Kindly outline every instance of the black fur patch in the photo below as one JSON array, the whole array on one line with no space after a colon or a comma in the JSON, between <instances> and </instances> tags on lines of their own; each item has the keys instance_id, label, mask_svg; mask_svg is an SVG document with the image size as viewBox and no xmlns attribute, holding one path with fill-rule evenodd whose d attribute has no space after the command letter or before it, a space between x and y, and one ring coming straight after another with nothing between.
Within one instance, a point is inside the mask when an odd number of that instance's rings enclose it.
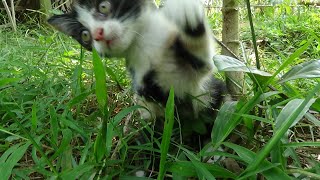
<instances>
[{"instance_id":1,"label":"black fur patch","mask_svg":"<svg viewBox=\"0 0 320 180\"><path fill-rule=\"evenodd\" d=\"M127 18L131 18L136 17L140 14L141 10L141 7L144 1L142 0L112 0L110 1L114 8L113 8L114 10L113 17L118 18L124 18L123 20Z\"/></svg>"},{"instance_id":2,"label":"black fur patch","mask_svg":"<svg viewBox=\"0 0 320 180\"><path fill-rule=\"evenodd\" d=\"M92 42L87 43L83 41L82 41L81 37L82 31L87 30L76 18L77 18L77 12L73 11L69 12L71 13L65 14L52 16L52 17L48 19L48 23L55 27L58 30L72 37L78 41L83 47L90 51L92 50Z\"/></svg>"},{"instance_id":3,"label":"black fur patch","mask_svg":"<svg viewBox=\"0 0 320 180\"><path fill-rule=\"evenodd\" d=\"M211 107L215 109L219 109L223 102L225 97L228 93L228 91L225 82L221 80L214 78L213 77L210 83L210 90L212 90L210 94L210 96L215 100L211 103Z\"/></svg>"},{"instance_id":4,"label":"black fur patch","mask_svg":"<svg viewBox=\"0 0 320 180\"><path fill-rule=\"evenodd\" d=\"M155 81L156 76L156 72L154 70L150 70L149 72L144 75L143 82L143 88L142 86L139 90L138 88L138 95L145 97L147 101L155 101L165 105L166 102L168 97L168 92L164 92L161 88Z\"/></svg>"},{"instance_id":5,"label":"black fur patch","mask_svg":"<svg viewBox=\"0 0 320 180\"><path fill-rule=\"evenodd\" d=\"M137 17L141 10L141 7L143 3L145 0L78 0L78 4L83 7L87 7L85 8L90 9L94 8L97 10L99 9L99 5L101 2L108 1L111 5L111 17L116 18L123 18L120 20L124 20L128 18ZM108 14L106 17L110 17Z\"/></svg>"},{"instance_id":6,"label":"black fur patch","mask_svg":"<svg viewBox=\"0 0 320 180\"><path fill-rule=\"evenodd\" d=\"M191 26L187 24L187 26L185 28L185 33L190 36L193 37L199 37L204 35L206 31L204 23L202 22L203 23L199 23L196 28L192 28Z\"/></svg>"},{"instance_id":7,"label":"black fur patch","mask_svg":"<svg viewBox=\"0 0 320 180\"><path fill-rule=\"evenodd\" d=\"M179 37L178 37L172 47L173 50L178 61L179 65L183 66L184 65L188 64L191 65L192 68L196 70L202 69L205 65L205 63L199 58L195 56L186 49L183 44Z\"/></svg>"}]
</instances>

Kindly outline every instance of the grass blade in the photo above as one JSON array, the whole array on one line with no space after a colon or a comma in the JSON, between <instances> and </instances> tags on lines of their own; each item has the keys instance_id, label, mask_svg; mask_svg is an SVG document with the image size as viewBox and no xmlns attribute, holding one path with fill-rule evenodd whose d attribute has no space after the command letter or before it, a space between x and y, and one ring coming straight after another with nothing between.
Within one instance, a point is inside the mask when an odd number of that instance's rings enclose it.
<instances>
[{"instance_id":1,"label":"grass blade","mask_svg":"<svg viewBox=\"0 0 320 180\"><path fill-rule=\"evenodd\" d=\"M278 82L281 83L291 80L293 80L301 78L319 78L320 76L320 60L315 60L317 61L308 61L298 65L297 65L289 70L286 74L282 76L281 81Z\"/></svg>"},{"instance_id":2,"label":"grass blade","mask_svg":"<svg viewBox=\"0 0 320 180\"><path fill-rule=\"evenodd\" d=\"M172 132L174 121L174 90L175 89L171 88L169 93L169 97L166 105L165 114L165 120L163 133L161 145L161 151L159 175L157 179L160 180L164 179L165 171L165 167L167 155L169 149Z\"/></svg>"},{"instance_id":3,"label":"grass blade","mask_svg":"<svg viewBox=\"0 0 320 180\"><path fill-rule=\"evenodd\" d=\"M32 143L28 142L23 145L21 147L19 143L19 147L13 146L6 151L11 151L10 156L7 157L4 163L3 161L0 166L1 178L2 179L4 180L9 179L9 178L14 167L23 156L28 148L31 144ZM15 149L12 149L13 148Z\"/></svg>"},{"instance_id":4,"label":"grass blade","mask_svg":"<svg viewBox=\"0 0 320 180\"><path fill-rule=\"evenodd\" d=\"M256 174L257 173L261 172L267 179L290 179L290 177L284 172L273 164L268 161L264 160L257 169L253 172L244 177L240 177L245 179L246 178ZM253 152L243 147L230 143L224 143L224 145L234 150L239 156L242 160L248 164L249 164L253 161L256 156L257 155Z\"/></svg>"},{"instance_id":5,"label":"grass blade","mask_svg":"<svg viewBox=\"0 0 320 180\"><path fill-rule=\"evenodd\" d=\"M58 138L59 128L60 130L59 126L56 112L53 106L51 105L49 109L50 117L50 126L52 138L51 139L55 146L59 145L58 144Z\"/></svg>"},{"instance_id":6,"label":"grass blade","mask_svg":"<svg viewBox=\"0 0 320 180\"><path fill-rule=\"evenodd\" d=\"M310 38L312 39L309 39L307 43L306 43L292 54L287 58L289 59L286 59L284 63L281 64L281 65L268 81L267 80L265 84L264 85L266 86L270 84L270 82L272 82L275 77L285 68L290 64L298 57L306 51L306 50L314 40L314 38Z\"/></svg>"},{"instance_id":7,"label":"grass blade","mask_svg":"<svg viewBox=\"0 0 320 180\"><path fill-rule=\"evenodd\" d=\"M122 110L116 115L114 117L112 122L114 125L118 125L122 119L132 112L136 110L141 108L145 108L145 107L137 105L133 106L126 108Z\"/></svg>"},{"instance_id":8,"label":"grass blade","mask_svg":"<svg viewBox=\"0 0 320 180\"><path fill-rule=\"evenodd\" d=\"M176 173L182 176L187 177L196 177L197 175L197 173L196 168L192 162L186 161L180 161L176 162L168 163L168 171L174 173ZM199 162L201 165L217 178L232 178L232 179L236 178L236 175L229 171L217 165Z\"/></svg>"},{"instance_id":9,"label":"grass blade","mask_svg":"<svg viewBox=\"0 0 320 180\"><path fill-rule=\"evenodd\" d=\"M71 142L72 138L72 131L69 129L63 129L62 132L63 137L59 148L55 152L51 157L50 160L54 160L57 156L61 155L66 149L67 148L68 148Z\"/></svg>"},{"instance_id":10,"label":"grass blade","mask_svg":"<svg viewBox=\"0 0 320 180\"><path fill-rule=\"evenodd\" d=\"M107 96L106 79L106 75L105 71L104 66L96 50L93 50L93 68L95 76L96 82L96 95L98 103L101 109L101 112L104 113L105 111L106 104L107 100Z\"/></svg>"},{"instance_id":11,"label":"grass blade","mask_svg":"<svg viewBox=\"0 0 320 180\"><path fill-rule=\"evenodd\" d=\"M312 106L310 102L315 100L312 99L315 93L320 91L320 83L318 83L318 84L308 95L300 105L301 106L296 107L295 111L294 112L290 112L290 114L283 124L278 130L275 134L262 150L258 154L254 161L249 165L245 171L247 173L256 169L264 159L270 152L275 145L277 144L293 123L294 123L301 113L301 111L308 105Z\"/></svg>"},{"instance_id":12,"label":"grass blade","mask_svg":"<svg viewBox=\"0 0 320 180\"><path fill-rule=\"evenodd\" d=\"M228 134L234 129L236 125L233 125L233 118L232 120L238 102L234 101L229 101L225 103L224 104L219 111L212 130L211 136L213 145L214 145L218 144L221 139L227 134Z\"/></svg>"},{"instance_id":13,"label":"grass blade","mask_svg":"<svg viewBox=\"0 0 320 180\"><path fill-rule=\"evenodd\" d=\"M32 131L35 131L37 127L38 118L37 117L37 105L35 101L34 104L32 106L32 114L31 121L32 127L31 125Z\"/></svg>"},{"instance_id":14,"label":"grass blade","mask_svg":"<svg viewBox=\"0 0 320 180\"><path fill-rule=\"evenodd\" d=\"M65 171L62 173L61 172L60 178L67 180L70 179L79 179L79 177L86 172L90 171L95 167L94 164L90 163L86 163L88 164L83 164L76 167L71 170Z\"/></svg>"},{"instance_id":15,"label":"grass blade","mask_svg":"<svg viewBox=\"0 0 320 180\"><path fill-rule=\"evenodd\" d=\"M7 110L8 113L10 117L14 120L16 124L18 124L19 127L25 134L32 143L33 145L39 152L44 159L46 161L50 168L54 173L56 175L58 174L57 169L56 171L55 167L44 152L42 148L40 147L36 141L31 135L20 122L10 110Z\"/></svg>"},{"instance_id":16,"label":"grass blade","mask_svg":"<svg viewBox=\"0 0 320 180\"><path fill-rule=\"evenodd\" d=\"M185 153L188 158L190 159L196 170L198 175L199 179L206 179L215 180L215 177L203 166L202 165L199 161L199 160L196 159L195 155L191 154L191 152L187 152L189 153Z\"/></svg>"},{"instance_id":17,"label":"grass blade","mask_svg":"<svg viewBox=\"0 0 320 180\"><path fill-rule=\"evenodd\" d=\"M293 100L292 100L285 106L276 119L275 130L276 131L281 128L286 121L288 117L292 112L296 111L297 107L298 107L305 101L302 99L295 99ZM291 125L290 128L294 126L306 113L309 109L311 105L315 102L315 99L311 99L303 108L298 115L295 120Z\"/></svg>"}]
</instances>

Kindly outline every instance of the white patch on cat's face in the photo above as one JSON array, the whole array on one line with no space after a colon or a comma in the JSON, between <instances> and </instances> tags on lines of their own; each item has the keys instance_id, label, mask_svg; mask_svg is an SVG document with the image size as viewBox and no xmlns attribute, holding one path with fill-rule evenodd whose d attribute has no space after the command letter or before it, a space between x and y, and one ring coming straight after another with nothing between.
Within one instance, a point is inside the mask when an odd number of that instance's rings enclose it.
<instances>
[{"instance_id":1,"label":"white patch on cat's face","mask_svg":"<svg viewBox=\"0 0 320 180\"><path fill-rule=\"evenodd\" d=\"M97 50L99 54L109 56L117 56L122 57L128 49L132 43L132 42L137 34L137 32L135 29L138 24L129 18L122 22L117 19L97 20L93 15L95 12L94 8L90 11L80 6L76 5L75 7L78 14L78 22L82 23L90 32L92 38L94 33L98 28L102 28L104 33L104 40L112 40L112 42L108 44L107 41L98 41L93 38L92 43L93 48Z\"/></svg>"}]
</instances>

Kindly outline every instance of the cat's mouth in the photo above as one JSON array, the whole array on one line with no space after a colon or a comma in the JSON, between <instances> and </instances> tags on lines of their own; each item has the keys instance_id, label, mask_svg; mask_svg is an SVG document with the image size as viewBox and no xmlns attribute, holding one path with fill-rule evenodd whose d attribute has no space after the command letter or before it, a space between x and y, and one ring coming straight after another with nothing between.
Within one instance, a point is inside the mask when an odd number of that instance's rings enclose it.
<instances>
[{"instance_id":1,"label":"cat's mouth","mask_svg":"<svg viewBox=\"0 0 320 180\"><path fill-rule=\"evenodd\" d=\"M118 37L114 37L110 39L108 39L104 41L106 46L107 46L108 49L111 49L113 45L117 42L119 38Z\"/></svg>"}]
</instances>

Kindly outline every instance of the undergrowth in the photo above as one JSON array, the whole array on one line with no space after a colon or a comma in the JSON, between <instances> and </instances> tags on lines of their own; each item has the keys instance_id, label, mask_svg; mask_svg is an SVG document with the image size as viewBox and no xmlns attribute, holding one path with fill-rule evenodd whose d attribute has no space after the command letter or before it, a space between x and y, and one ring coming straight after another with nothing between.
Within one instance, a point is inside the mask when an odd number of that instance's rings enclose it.
<instances>
[{"instance_id":1,"label":"undergrowth","mask_svg":"<svg viewBox=\"0 0 320 180\"><path fill-rule=\"evenodd\" d=\"M241 100L226 102L220 109L213 128L211 141L199 152L186 147L179 142L171 141L174 105L174 89L171 91L166 110L166 121L162 139L148 137L149 141L143 144L134 143L143 127L152 135L152 125L138 117L136 111L144 107L135 106L123 59L100 59L97 55L82 50L78 44L65 36L55 32L43 25L37 24L37 28L20 24L18 32L14 33L7 29L0 29L0 149L0 169L1 179L144 179L132 176L140 170L145 170L152 178L185 179L189 178L210 179L288 179L320 179L319 148L319 113L320 109L319 92L319 74L320 33L318 9L307 10L303 9L297 14L292 15L285 11L260 12L255 18L257 37L263 43L259 45L259 51L263 64L263 69L271 75L249 71L240 65L218 68L224 71L229 69L249 72L246 78L247 92ZM254 66L254 61L249 30L244 24L241 36L244 47L243 58L247 60L247 65ZM155 165L150 157L159 154L160 164ZM159 172L153 171L153 166L159 166ZM212 19L214 28L219 23ZM172 152L172 148L179 149Z\"/></svg>"}]
</instances>

